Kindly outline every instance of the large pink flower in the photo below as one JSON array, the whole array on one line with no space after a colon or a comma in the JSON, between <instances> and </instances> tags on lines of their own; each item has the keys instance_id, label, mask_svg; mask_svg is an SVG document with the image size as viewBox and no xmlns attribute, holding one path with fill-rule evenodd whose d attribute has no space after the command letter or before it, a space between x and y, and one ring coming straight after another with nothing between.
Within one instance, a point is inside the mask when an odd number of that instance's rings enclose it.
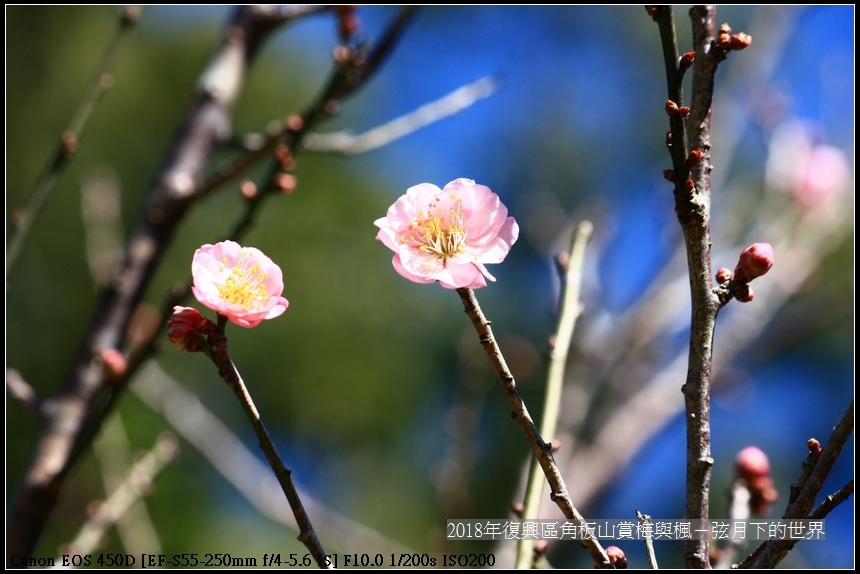
<instances>
[{"instance_id":1,"label":"large pink flower","mask_svg":"<svg viewBox=\"0 0 860 574\"><path fill-rule=\"evenodd\" d=\"M288 308L288 301L281 296L284 288L281 269L257 248L243 247L232 241L225 241L214 245L204 245L196 251L192 261L193 293L199 302L229 319L233 323L248 328L256 326L263 320L280 316Z\"/></svg>"},{"instance_id":2,"label":"large pink flower","mask_svg":"<svg viewBox=\"0 0 860 574\"><path fill-rule=\"evenodd\" d=\"M380 229L376 238L394 251L393 264L398 273L414 282L427 283L438 281L446 288L479 288L487 285L485 278L496 280L483 265L502 262L518 236L519 228L513 217L508 217L506 208L488 187L476 184L473 180L461 178L448 183L443 190L432 184L426 183L413 186L388 209L387 216L374 222Z\"/></svg>"}]
</instances>

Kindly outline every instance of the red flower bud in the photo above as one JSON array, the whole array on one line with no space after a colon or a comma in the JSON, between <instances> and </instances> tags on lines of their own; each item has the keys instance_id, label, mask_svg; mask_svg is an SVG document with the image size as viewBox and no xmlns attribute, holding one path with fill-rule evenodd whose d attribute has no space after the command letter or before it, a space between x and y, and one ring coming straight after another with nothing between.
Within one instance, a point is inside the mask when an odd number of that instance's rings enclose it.
<instances>
[{"instance_id":1,"label":"red flower bud","mask_svg":"<svg viewBox=\"0 0 860 574\"><path fill-rule=\"evenodd\" d=\"M769 475L770 471L770 467L768 457L762 450L755 446L748 446L740 451L735 457L736 470L738 477L745 479L748 483L752 483L755 478Z\"/></svg>"},{"instance_id":2,"label":"red flower bud","mask_svg":"<svg viewBox=\"0 0 860 574\"><path fill-rule=\"evenodd\" d=\"M716 43L718 47L725 48L731 48L731 28L726 22L720 26L718 35Z\"/></svg>"},{"instance_id":3,"label":"red flower bud","mask_svg":"<svg viewBox=\"0 0 860 574\"><path fill-rule=\"evenodd\" d=\"M735 270L735 280L745 283L765 274L769 270L773 264L773 247L768 243L755 243L744 250L740 256L739 262Z\"/></svg>"},{"instance_id":4,"label":"red flower bud","mask_svg":"<svg viewBox=\"0 0 860 574\"><path fill-rule=\"evenodd\" d=\"M690 108L685 106L678 108L678 116L683 119L689 116L690 112Z\"/></svg>"},{"instance_id":5,"label":"red flower bud","mask_svg":"<svg viewBox=\"0 0 860 574\"><path fill-rule=\"evenodd\" d=\"M732 36L730 41L730 45L733 50L742 50L751 45L751 36L745 33L739 33Z\"/></svg>"},{"instance_id":6,"label":"red flower bud","mask_svg":"<svg viewBox=\"0 0 860 574\"><path fill-rule=\"evenodd\" d=\"M814 438L810 438L807 443L808 449L811 455L816 459L820 457L822 450L821 444L818 440Z\"/></svg>"},{"instance_id":7,"label":"red flower bud","mask_svg":"<svg viewBox=\"0 0 860 574\"><path fill-rule=\"evenodd\" d=\"M675 102L671 100L667 100L665 106L666 111L669 116L673 117L678 115L679 106Z\"/></svg>"},{"instance_id":8,"label":"red flower bud","mask_svg":"<svg viewBox=\"0 0 860 574\"><path fill-rule=\"evenodd\" d=\"M679 67L681 70L685 70L692 66L695 60L695 50L691 50L681 55L679 63Z\"/></svg>"},{"instance_id":9,"label":"red flower bud","mask_svg":"<svg viewBox=\"0 0 860 574\"><path fill-rule=\"evenodd\" d=\"M722 267L717 270L716 274L716 278L717 282L721 285L726 283L731 280L734 276L732 272L728 268Z\"/></svg>"},{"instance_id":10,"label":"red flower bud","mask_svg":"<svg viewBox=\"0 0 860 574\"><path fill-rule=\"evenodd\" d=\"M677 176L674 170L669 169L665 169L663 173L664 178L671 182L673 182L677 181Z\"/></svg>"},{"instance_id":11,"label":"red flower bud","mask_svg":"<svg viewBox=\"0 0 860 574\"><path fill-rule=\"evenodd\" d=\"M700 149L696 148L697 149L692 150L689 155L686 162L688 166L692 166L698 163L701 159L703 155Z\"/></svg>"},{"instance_id":12,"label":"red flower bud","mask_svg":"<svg viewBox=\"0 0 860 574\"><path fill-rule=\"evenodd\" d=\"M175 306L173 315L168 321L168 337L173 345L181 350L191 352L201 352L200 344L211 334L215 332L215 324L206 318L195 309L189 307Z\"/></svg>"}]
</instances>

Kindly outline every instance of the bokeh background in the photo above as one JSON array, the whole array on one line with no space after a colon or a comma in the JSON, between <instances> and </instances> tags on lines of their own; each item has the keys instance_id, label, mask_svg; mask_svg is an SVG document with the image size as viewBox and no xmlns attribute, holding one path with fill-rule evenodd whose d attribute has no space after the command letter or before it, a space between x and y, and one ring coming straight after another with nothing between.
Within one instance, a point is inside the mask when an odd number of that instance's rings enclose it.
<instances>
[{"instance_id":1,"label":"bokeh background","mask_svg":"<svg viewBox=\"0 0 860 574\"><path fill-rule=\"evenodd\" d=\"M520 224L521 235L505 263L491 268L498 281L477 292L534 416L541 412L547 340L554 327L559 284L551 258L568 245L572 224L588 218L596 226L585 269L584 312L574 342L559 435L570 491L586 517L632 519L637 509L663 519L683 516L684 434L679 405L683 371L657 394L659 407L637 404L638 392L675 373L673 360L685 352L689 307L670 186L661 173L671 165L665 147L665 83L658 31L642 7L460 7L422 7L380 72L319 131L365 132L482 77L498 78L499 92L461 112L375 151L348 157L304 151L297 156L297 191L269 200L244 244L259 247L283 268L290 308L283 317L252 330L229 329L231 352L301 492L315 500L317 530L328 552L386 554L406 548L421 553L494 552L501 563L512 558L512 543L455 544L444 539L447 518L510 519L510 503L521 499L529 452L455 293L436 286L411 284L396 274L372 224L410 185L468 177L496 190ZM776 248L775 270L755 283L756 300L744 306L734 302L719 316L715 346L712 517L724 517L735 452L752 443L769 453L780 498L770 516L780 516L811 436L824 442L853 396L854 6L760 7L719 7L717 19L753 36L751 48L730 54L718 71L714 129L714 267L733 267L742 247L759 240ZM149 7L121 53L112 89L96 109L79 147L6 280L6 362L46 398L57 390L93 311L98 279L137 216L230 8ZM90 79L116 25L115 7L7 7L6 237ZM152 530L127 539L111 529L100 552L228 553L258 559L266 552L304 553L293 528L261 513L182 432L179 457L158 475L145 501ZM256 62L235 113L234 133L262 133L269 122L303 110L322 89L337 41L334 16L321 13L286 27L272 38ZM134 388L169 378L216 415L264 465L242 411L204 356L180 353L168 345L139 374ZM206 198L184 222L146 298L159 307L169 286L188 279L192 251L225 235L243 204L235 183ZM51 557L80 530L91 502L105 497L104 461L120 457L101 445L73 471L36 554ZM816 569L854 566L854 498L827 517L827 541L798 544L783 565ZM6 508L34 454L39 419L6 395ZM109 427L134 452L147 448L174 423L131 390L119 403L120 424ZM377 40L397 8L361 7L362 37ZM823 491L833 492L854 477L853 437ZM587 555L573 543L552 547L549 557L556 566L589 566ZM681 565L681 543L658 544L660 565ZM681 51L690 49L690 23L681 7L676 13ZM646 565L640 544L620 543L632 565ZM287 504L276 496L268 511L281 512ZM171 416L202 425L181 409ZM109 210L93 220L91 203ZM250 481L268 482L266 468ZM623 427L612 416L630 412Z\"/></svg>"}]
</instances>

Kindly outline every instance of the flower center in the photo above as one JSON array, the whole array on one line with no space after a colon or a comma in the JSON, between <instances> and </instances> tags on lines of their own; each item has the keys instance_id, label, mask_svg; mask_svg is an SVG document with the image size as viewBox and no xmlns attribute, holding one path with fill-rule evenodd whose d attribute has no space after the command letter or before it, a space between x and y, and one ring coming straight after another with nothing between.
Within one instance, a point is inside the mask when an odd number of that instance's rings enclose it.
<instances>
[{"instance_id":1,"label":"flower center","mask_svg":"<svg viewBox=\"0 0 860 574\"><path fill-rule=\"evenodd\" d=\"M438 197L428 205L428 212L419 211L417 216L409 226L409 232L400 236L400 243L408 243L422 251L442 261L443 267L447 265L447 261L454 256L465 253L466 245L466 228L463 221L463 215L459 208L461 204L456 195L450 195L450 203Z\"/></svg>"},{"instance_id":2,"label":"flower center","mask_svg":"<svg viewBox=\"0 0 860 574\"><path fill-rule=\"evenodd\" d=\"M220 298L227 303L237 305L245 309L250 309L253 301L268 301L268 296L264 282L269 274L260 271L260 264L255 262L250 267L243 252L238 262L230 270L230 274L218 287L218 293ZM223 258L222 262L226 265L227 260ZM227 268L223 266L222 271Z\"/></svg>"}]
</instances>

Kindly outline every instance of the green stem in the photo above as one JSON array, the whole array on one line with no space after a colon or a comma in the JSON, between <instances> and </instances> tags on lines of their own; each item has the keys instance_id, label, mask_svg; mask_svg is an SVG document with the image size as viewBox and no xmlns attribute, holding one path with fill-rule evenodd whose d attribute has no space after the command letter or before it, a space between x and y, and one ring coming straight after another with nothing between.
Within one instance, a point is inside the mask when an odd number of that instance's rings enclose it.
<instances>
[{"instance_id":1,"label":"green stem","mask_svg":"<svg viewBox=\"0 0 860 574\"><path fill-rule=\"evenodd\" d=\"M564 272L560 311L551 350L550 361L547 378L547 391L541 421L540 434L544 437L554 437L556 431L561 402L566 363L576 321L581 313L580 292L585 249L593 230L591 223L586 221L578 226L572 240L567 262L560 265ZM530 467L522 519L533 520L538 518L540 508L546 482L540 471L538 460L534 459ZM532 564L535 540L523 538L519 541L515 569L528 568Z\"/></svg>"}]
</instances>

